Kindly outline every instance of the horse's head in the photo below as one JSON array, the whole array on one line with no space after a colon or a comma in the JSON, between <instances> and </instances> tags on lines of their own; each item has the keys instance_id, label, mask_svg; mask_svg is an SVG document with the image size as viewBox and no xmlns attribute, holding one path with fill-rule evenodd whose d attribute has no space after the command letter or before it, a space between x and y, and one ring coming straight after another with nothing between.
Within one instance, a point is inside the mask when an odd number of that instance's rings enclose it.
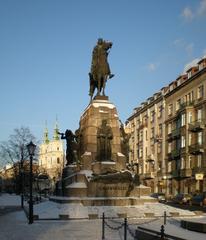
<instances>
[{"instance_id":1,"label":"horse's head","mask_svg":"<svg viewBox=\"0 0 206 240\"><path fill-rule=\"evenodd\" d=\"M103 44L104 48L107 50L111 48L113 44L114 43L110 42L104 41Z\"/></svg>"}]
</instances>

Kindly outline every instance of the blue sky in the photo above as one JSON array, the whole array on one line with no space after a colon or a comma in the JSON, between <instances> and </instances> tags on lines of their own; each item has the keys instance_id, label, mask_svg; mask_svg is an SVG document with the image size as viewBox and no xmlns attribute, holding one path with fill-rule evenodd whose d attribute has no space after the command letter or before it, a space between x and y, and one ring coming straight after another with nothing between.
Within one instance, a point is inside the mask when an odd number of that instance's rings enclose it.
<instances>
[{"instance_id":1,"label":"blue sky","mask_svg":"<svg viewBox=\"0 0 206 240\"><path fill-rule=\"evenodd\" d=\"M109 57L110 69L116 75L107 84L106 93L110 99L117 107L121 121L125 121L131 114L134 108L151 95L178 77L182 72L187 63L206 54L206 0L176 0L170 1L160 0L154 1L150 0L106 0L102 1L94 0L56 0L1 0L0 5L0 107L0 141L7 140L15 127L28 126L36 137L41 140L46 120L51 136L57 115L61 131L68 129L74 130L78 128L80 116L89 103L88 91L89 87L88 73L90 68L92 50L99 37L112 41L113 45Z\"/></svg>"}]
</instances>

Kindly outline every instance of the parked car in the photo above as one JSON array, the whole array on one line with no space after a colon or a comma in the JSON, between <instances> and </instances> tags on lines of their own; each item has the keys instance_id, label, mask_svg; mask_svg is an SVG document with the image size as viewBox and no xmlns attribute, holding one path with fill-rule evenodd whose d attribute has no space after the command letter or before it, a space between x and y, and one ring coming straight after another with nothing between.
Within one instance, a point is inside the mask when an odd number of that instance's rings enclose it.
<instances>
[{"instance_id":1,"label":"parked car","mask_svg":"<svg viewBox=\"0 0 206 240\"><path fill-rule=\"evenodd\" d=\"M197 194L192 197L190 201L190 205L193 205L206 206L206 192L202 192L204 193Z\"/></svg>"},{"instance_id":2,"label":"parked car","mask_svg":"<svg viewBox=\"0 0 206 240\"><path fill-rule=\"evenodd\" d=\"M192 197L192 195L183 193L180 193L178 194L171 200L175 203L181 204L185 204L189 203Z\"/></svg>"},{"instance_id":3,"label":"parked car","mask_svg":"<svg viewBox=\"0 0 206 240\"><path fill-rule=\"evenodd\" d=\"M157 198L159 202L166 202L166 198L164 193L154 193L150 195L151 197L156 198Z\"/></svg>"}]
</instances>

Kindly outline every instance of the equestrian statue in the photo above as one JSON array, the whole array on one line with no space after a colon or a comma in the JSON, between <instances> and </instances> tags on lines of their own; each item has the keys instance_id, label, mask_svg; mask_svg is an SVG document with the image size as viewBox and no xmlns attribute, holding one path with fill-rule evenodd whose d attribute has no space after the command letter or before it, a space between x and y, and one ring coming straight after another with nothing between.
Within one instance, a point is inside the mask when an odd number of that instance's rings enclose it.
<instances>
[{"instance_id":1,"label":"equestrian statue","mask_svg":"<svg viewBox=\"0 0 206 240\"><path fill-rule=\"evenodd\" d=\"M90 87L89 94L92 100L94 93L95 89L97 89L97 94L95 95L99 96L101 95L105 96L105 88L107 80L113 77L114 75L115 74L111 74L109 65L107 59L109 52L109 50L112 46L112 42L109 42L105 41L101 38L99 38L96 45L93 50L92 57L91 70L89 74L90 82Z\"/></svg>"}]
</instances>

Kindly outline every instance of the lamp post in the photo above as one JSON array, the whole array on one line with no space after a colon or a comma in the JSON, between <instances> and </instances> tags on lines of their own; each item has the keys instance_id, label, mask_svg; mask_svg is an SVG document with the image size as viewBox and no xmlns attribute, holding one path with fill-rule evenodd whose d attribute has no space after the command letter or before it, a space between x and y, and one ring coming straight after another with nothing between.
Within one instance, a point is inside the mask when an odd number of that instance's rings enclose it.
<instances>
[{"instance_id":1,"label":"lamp post","mask_svg":"<svg viewBox=\"0 0 206 240\"><path fill-rule=\"evenodd\" d=\"M21 146L20 149L21 153L20 168L20 182L21 190L20 188L21 194L21 208L24 208L24 178L23 173L24 175L23 168L23 146Z\"/></svg>"},{"instance_id":2,"label":"lamp post","mask_svg":"<svg viewBox=\"0 0 206 240\"><path fill-rule=\"evenodd\" d=\"M32 164L33 160L33 156L36 148L36 145L31 141L27 146L28 151L30 158L30 166L29 183L29 190L30 194L29 203L29 224L32 224L33 222L33 202L32 189L33 173L32 168L33 162Z\"/></svg>"}]
</instances>

